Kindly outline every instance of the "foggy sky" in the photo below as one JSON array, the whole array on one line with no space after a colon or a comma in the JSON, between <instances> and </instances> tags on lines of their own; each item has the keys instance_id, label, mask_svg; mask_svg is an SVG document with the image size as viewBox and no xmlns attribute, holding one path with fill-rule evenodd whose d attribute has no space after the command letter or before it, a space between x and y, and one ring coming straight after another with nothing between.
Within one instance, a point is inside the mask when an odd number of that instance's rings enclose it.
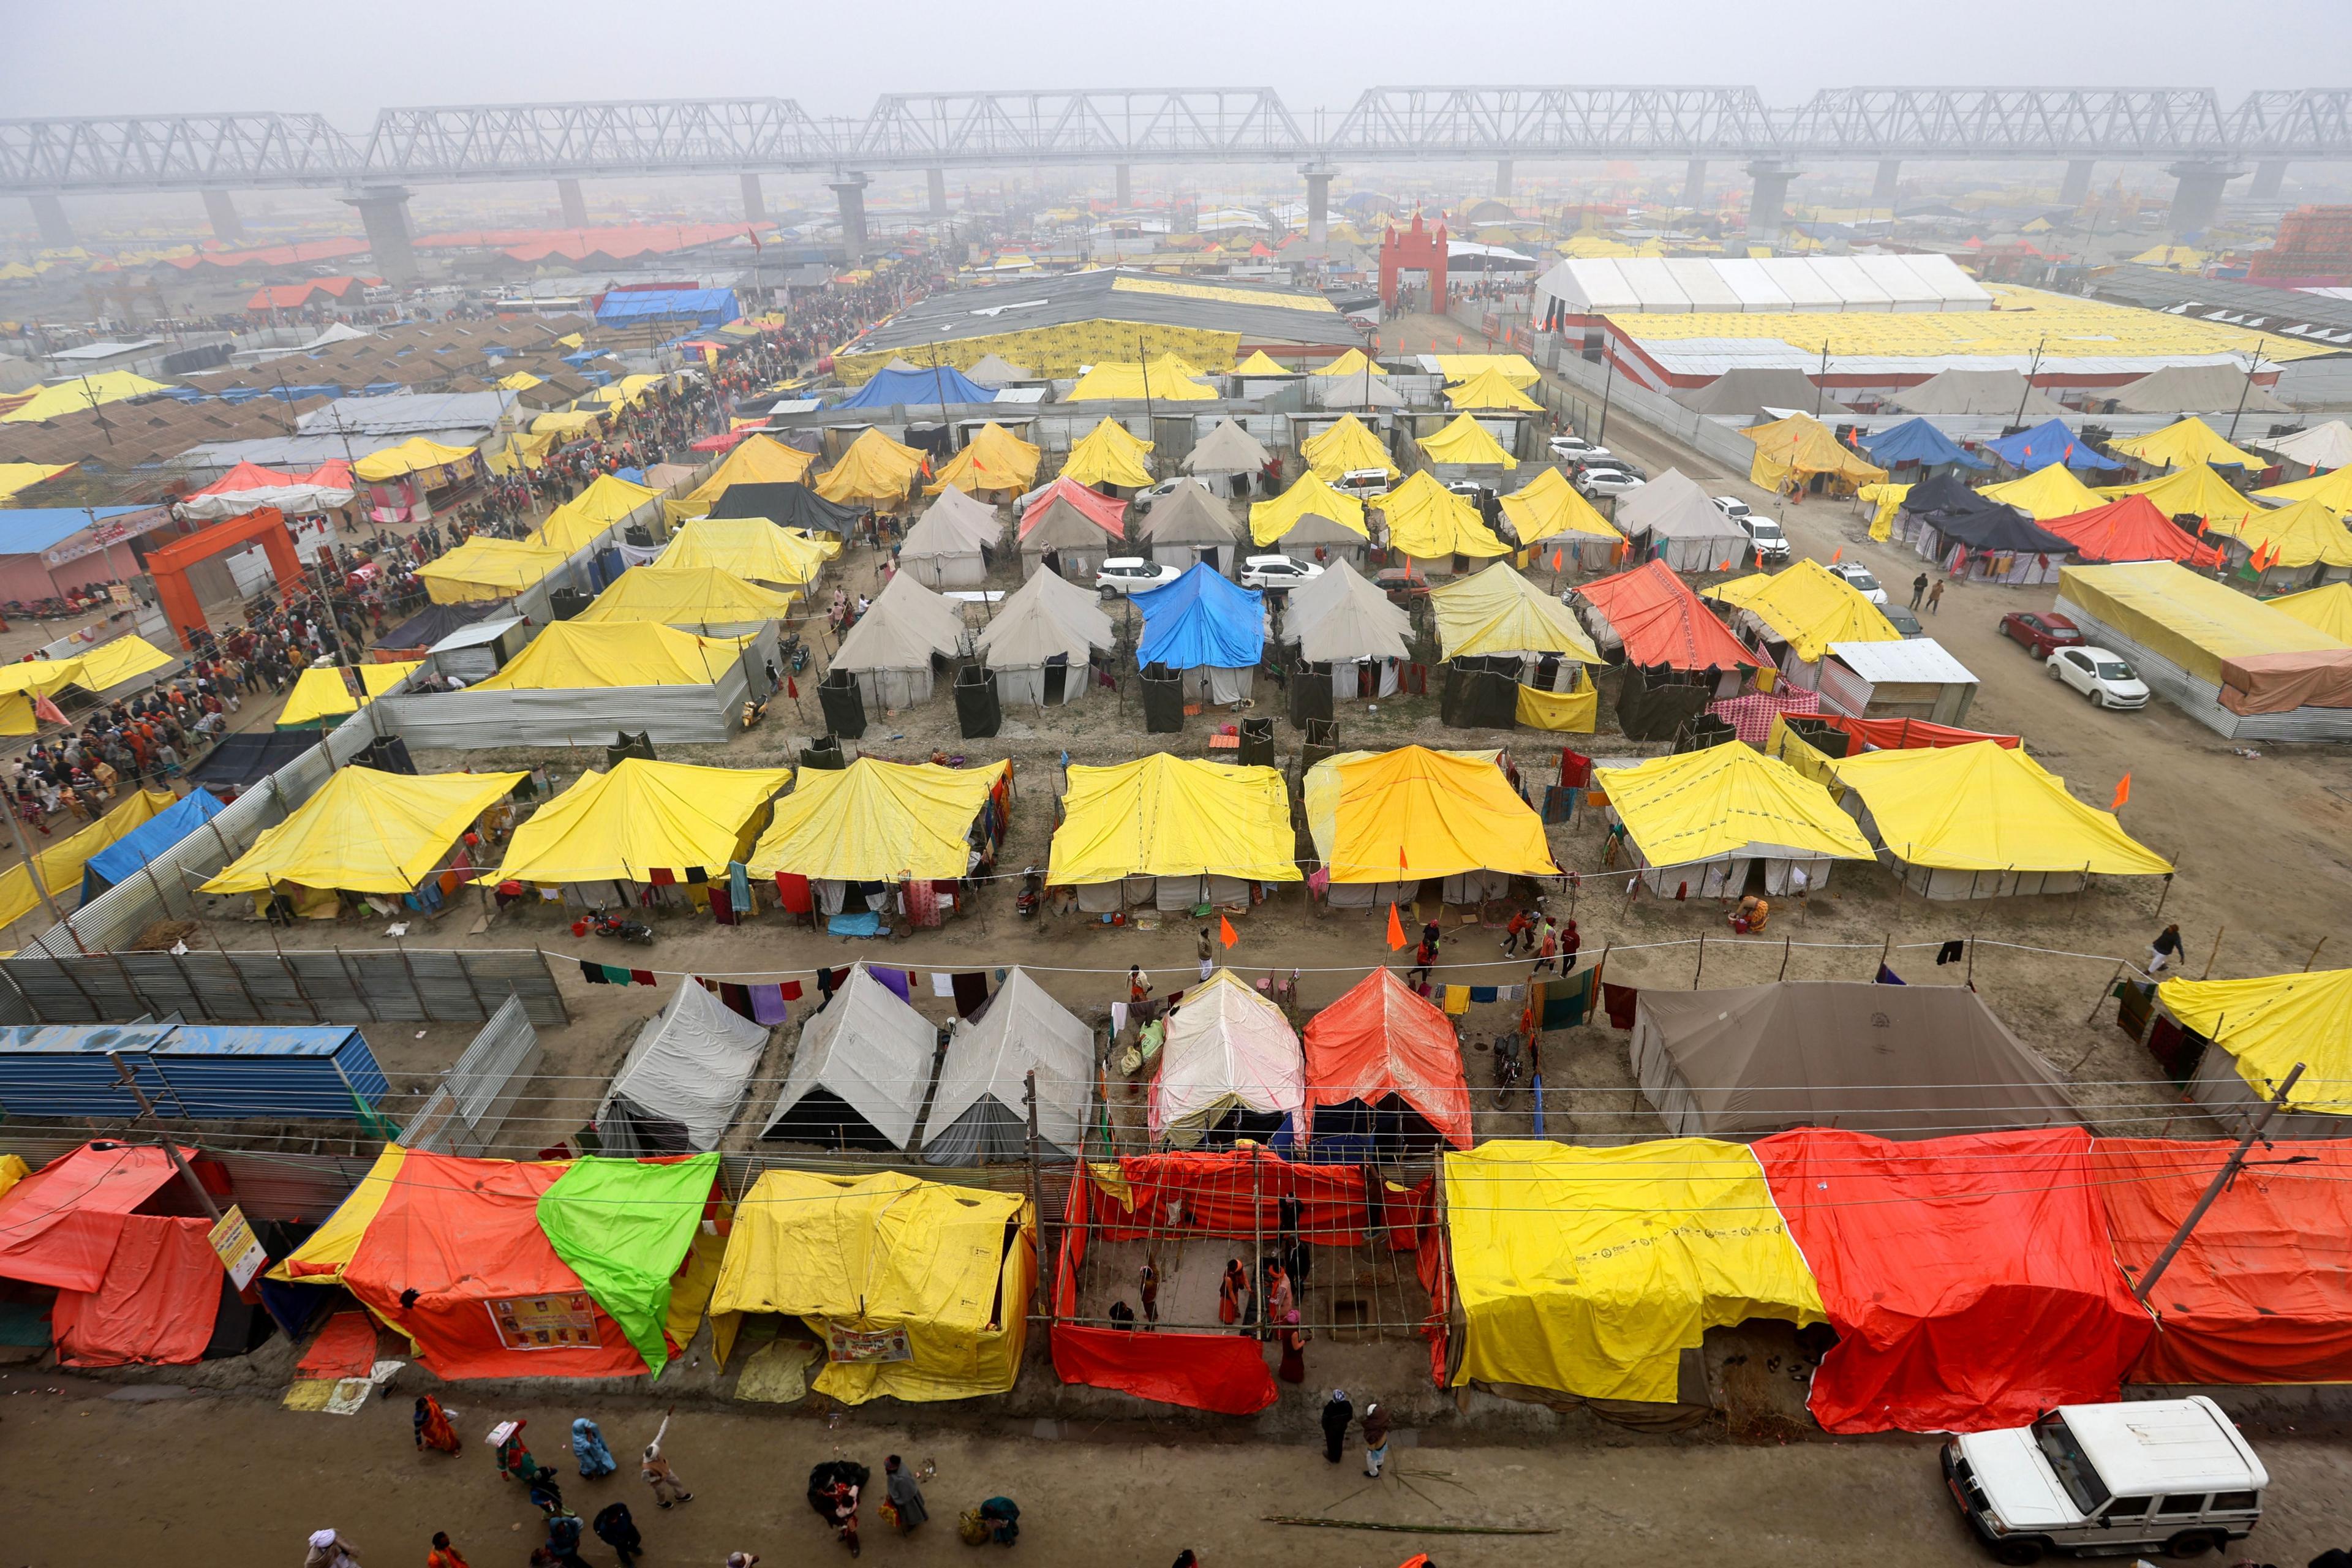
<instances>
[{"instance_id":1,"label":"foggy sky","mask_svg":"<svg viewBox=\"0 0 2352 1568\"><path fill-rule=\"evenodd\" d=\"M863 114L879 92L994 88L1273 85L1294 111L1342 110L1365 86L1417 83L1727 83L1757 86L1773 105L1794 105L1820 87L1847 85L2183 85L2217 88L2227 102L2249 89L2346 85L2352 78L2348 0L2154 0L2092 5L2081 0L1884 0L1879 4L1721 0L1620 4L1366 0L866 0L703 5L617 0L116 0L94 6L0 0L0 116L277 109L321 112L345 131L363 131L381 105L746 95L791 97L814 114Z\"/></svg>"}]
</instances>

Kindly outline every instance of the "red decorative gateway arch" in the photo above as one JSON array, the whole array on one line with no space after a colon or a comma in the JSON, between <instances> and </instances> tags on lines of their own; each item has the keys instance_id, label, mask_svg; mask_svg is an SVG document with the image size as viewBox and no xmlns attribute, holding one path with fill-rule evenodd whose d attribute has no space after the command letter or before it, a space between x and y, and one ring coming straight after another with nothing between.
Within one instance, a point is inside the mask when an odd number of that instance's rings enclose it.
<instances>
[{"instance_id":1,"label":"red decorative gateway arch","mask_svg":"<svg viewBox=\"0 0 2352 1568\"><path fill-rule=\"evenodd\" d=\"M148 554L145 563L154 582L164 614L184 647L193 650L197 637L210 629L185 573L189 565L259 539L280 586L299 583L303 572L291 534L279 510L263 508L174 542Z\"/></svg>"},{"instance_id":2,"label":"red decorative gateway arch","mask_svg":"<svg viewBox=\"0 0 2352 1568\"><path fill-rule=\"evenodd\" d=\"M1448 247L1446 229L1441 221L1433 230L1425 227L1421 215L1416 211L1407 230L1402 234L1391 226L1385 230L1380 252L1380 297L1384 308L1393 309L1399 300L1402 271L1420 270L1427 273L1431 312L1442 313L1446 310Z\"/></svg>"}]
</instances>

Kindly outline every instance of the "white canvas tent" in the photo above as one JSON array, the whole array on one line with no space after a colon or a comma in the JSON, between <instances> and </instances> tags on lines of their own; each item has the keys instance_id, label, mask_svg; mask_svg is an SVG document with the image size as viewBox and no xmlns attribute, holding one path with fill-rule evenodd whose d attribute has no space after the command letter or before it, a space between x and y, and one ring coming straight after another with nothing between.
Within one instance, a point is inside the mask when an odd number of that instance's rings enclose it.
<instances>
[{"instance_id":1,"label":"white canvas tent","mask_svg":"<svg viewBox=\"0 0 2352 1568\"><path fill-rule=\"evenodd\" d=\"M1003 704L1055 705L1076 701L1091 688L1089 654L1096 650L1109 652L1116 645L1116 630L1097 596L1051 574L1039 574L1006 597L977 640L977 652L995 679Z\"/></svg>"},{"instance_id":2,"label":"white canvas tent","mask_svg":"<svg viewBox=\"0 0 2352 1568\"><path fill-rule=\"evenodd\" d=\"M1026 577L1037 575L1049 551L1055 555L1061 574L1073 582L1092 583L1108 557L1126 551L1122 542L1066 498L1056 497L1037 521L1021 536L1020 548L1023 575Z\"/></svg>"},{"instance_id":3,"label":"white canvas tent","mask_svg":"<svg viewBox=\"0 0 2352 1568\"><path fill-rule=\"evenodd\" d=\"M1225 477L1237 482L1226 487L1234 495L1247 495L1250 481L1263 471L1273 457L1266 446L1229 416L1192 447L1180 465L1184 472L1205 478Z\"/></svg>"},{"instance_id":4,"label":"white canvas tent","mask_svg":"<svg viewBox=\"0 0 2352 1568\"><path fill-rule=\"evenodd\" d=\"M728 1008L698 981L687 976L670 1003L642 1026L595 1119L602 1153L614 1157L702 1152L717 1148L733 1120L767 1047L769 1030Z\"/></svg>"},{"instance_id":5,"label":"white canvas tent","mask_svg":"<svg viewBox=\"0 0 2352 1568\"><path fill-rule=\"evenodd\" d=\"M2259 384L2250 384L2246 374L2233 365L2211 364L2166 367L2121 386L2108 395L2119 412L2152 414L2223 414L2235 412L2273 414L2293 412L2292 406Z\"/></svg>"},{"instance_id":6,"label":"white canvas tent","mask_svg":"<svg viewBox=\"0 0 2352 1568\"><path fill-rule=\"evenodd\" d=\"M986 579L989 552L1001 542L1004 527L992 508L952 484L943 490L905 536L898 548L898 567L919 583L933 589L977 587Z\"/></svg>"},{"instance_id":7,"label":"white canvas tent","mask_svg":"<svg viewBox=\"0 0 2352 1568\"><path fill-rule=\"evenodd\" d=\"M1645 532L1652 536L1653 552L1671 568L1685 573L1718 572L1726 561L1738 563L1749 547L1747 536L1718 510L1696 481L1671 468L1643 487L1619 499L1612 521L1631 540Z\"/></svg>"},{"instance_id":8,"label":"white canvas tent","mask_svg":"<svg viewBox=\"0 0 2352 1568\"><path fill-rule=\"evenodd\" d=\"M1343 560L1328 568L1320 577L1291 593L1286 615L1285 634L1298 642L1301 658L1311 664L1330 663L1334 701L1354 700L1362 693L1361 664L1378 664L1376 696L1386 698L1398 690L1398 668L1410 660L1411 616Z\"/></svg>"},{"instance_id":9,"label":"white canvas tent","mask_svg":"<svg viewBox=\"0 0 2352 1568\"><path fill-rule=\"evenodd\" d=\"M954 1022L927 1123L921 1155L932 1165L970 1165L1022 1159L1027 1149L1025 1088L1034 1072L1041 1152L1056 1158L1075 1158L1082 1149L1095 1063L1094 1033L1022 968L1014 967L977 1019Z\"/></svg>"},{"instance_id":10,"label":"white canvas tent","mask_svg":"<svg viewBox=\"0 0 2352 1568\"><path fill-rule=\"evenodd\" d=\"M2007 420L2053 417L2068 411L2036 387L2021 373L2011 368L1995 369L1949 369L1930 376L1916 385L1895 393L1889 402L1906 414L1939 416L1999 416Z\"/></svg>"},{"instance_id":11,"label":"white canvas tent","mask_svg":"<svg viewBox=\"0 0 2352 1568\"><path fill-rule=\"evenodd\" d=\"M1238 1137L1267 1138L1297 1114L1304 1102L1304 1059L1301 1043L1279 1008L1229 971L1222 969L1186 993L1168 1026L1150 1101L1150 1131L1154 1142L1163 1147L1190 1148L1207 1142L1224 1144Z\"/></svg>"},{"instance_id":12,"label":"white canvas tent","mask_svg":"<svg viewBox=\"0 0 2352 1568\"><path fill-rule=\"evenodd\" d=\"M976 363L962 373L966 378L979 384L1000 387L1013 382L1034 379L1030 370L1006 361L992 352L986 354Z\"/></svg>"},{"instance_id":13,"label":"white canvas tent","mask_svg":"<svg viewBox=\"0 0 2352 1568\"><path fill-rule=\"evenodd\" d=\"M933 658L953 658L964 650L968 638L959 608L904 573L890 581L844 639L829 662L829 669L851 671L869 711L903 709L929 700L932 694Z\"/></svg>"},{"instance_id":14,"label":"white canvas tent","mask_svg":"<svg viewBox=\"0 0 2352 1568\"><path fill-rule=\"evenodd\" d=\"M2249 440L2246 445L2264 449L2316 473L2352 465L2352 425L2342 419L2333 419L2282 437Z\"/></svg>"},{"instance_id":15,"label":"white canvas tent","mask_svg":"<svg viewBox=\"0 0 2352 1568\"><path fill-rule=\"evenodd\" d=\"M803 1027L782 1092L761 1133L762 1139L877 1151L907 1150L913 1141L924 1093L929 1085L937 1035L933 1026L860 964L854 966L846 982Z\"/></svg>"},{"instance_id":16,"label":"white canvas tent","mask_svg":"<svg viewBox=\"0 0 2352 1568\"><path fill-rule=\"evenodd\" d=\"M1149 549L1151 560L1182 571L1204 560L1215 570L1231 574L1239 563L1242 531L1225 503L1197 484L1186 482L1142 513L1140 521L1130 525Z\"/></svg>"}]
</instances>

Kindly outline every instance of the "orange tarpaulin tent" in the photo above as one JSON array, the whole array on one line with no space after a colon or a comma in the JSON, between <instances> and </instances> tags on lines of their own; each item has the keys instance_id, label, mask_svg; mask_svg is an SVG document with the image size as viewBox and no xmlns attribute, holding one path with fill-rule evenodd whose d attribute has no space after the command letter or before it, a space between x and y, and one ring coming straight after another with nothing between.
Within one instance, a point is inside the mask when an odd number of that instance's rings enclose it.
<instances>
[{"instance_id":1,"label":"orange tarpaulin tent","mask_svg":"<svg viewBox=\"0 0 2352 1568\"><path fill-rule=\"evenodd\" d=\"M1403 1144L1423 1153L1440 1141L1464 1150L1472 1144L1472 1112L1458 1040L1447 1017L1438 1007L1409 990L1391 969L1376 970L1310 1020L1304 1037L1307 1092L1301 1118L1301 1138L1327 1143L1341 1139L1364 1141L1367 1154L1391 1144Z\"/></svg>"},{"instance_id":2,"label":"orange tarpaulin tent","mask_svg":"<svg viewBox=\"0 0 2352 1568\"><path fill-rule=\"evenodd\" d=\"M212 1337L226 1277L207 1240L208 1219L136 1210L173 1207L181 1194L164 1191L177 1177L169 1155L160 1147L89 1144L61 1156L0 1195L0 1277L57 1289L51 1318L59 1359L69 1365L185 1364L199 1360Z\"/></svg>"}]
</instances>

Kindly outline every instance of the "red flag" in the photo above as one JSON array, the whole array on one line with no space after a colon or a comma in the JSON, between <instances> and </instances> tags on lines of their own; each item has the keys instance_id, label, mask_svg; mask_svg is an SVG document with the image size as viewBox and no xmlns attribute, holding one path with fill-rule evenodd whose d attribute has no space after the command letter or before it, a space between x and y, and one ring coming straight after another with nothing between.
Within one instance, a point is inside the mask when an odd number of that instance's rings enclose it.
<instances>
[{"instance_id":1,"label":"red flag","mask_svg":"<svg viewBox=\"0 0 2352 1568\"><path fill-rule=\"evenodd\" d=\"M788 698L797 700L798 695L796 682L790 674L787 674L786 688Z\"/></svg>"},{"instance_id":2,"label":"red flag","mask_svg":"<svg viewBox=\"0 0 2352 1568\"><path fill-rule=\"evenodd\" d=\"M1842 546L1834 550L1831 561L1833 565L1842 559L1843 552Z\"/></svg>"},{"instance_id":3,"label":"red flag","mask_svg":"<svg viewBox=\"0 0 2352 1568\"><path fill-rule=\"evenodd\" d=\"M1551 563L1552 569L1557 573L1562 569L1564 556L1562 551L1557 548L1552 553Z\"/></svg>"},{"instance_id":4,"label":"red flag","mask_svg":"<svg viewBox=\"0 0 2352 1568\"><path fill-rule=\"evenodd\" d=\"M2116 789L2110 811L2119 812L2129 798L2131 784L2131 774L2127 772L2121 778Z\"/></svg>"},{"instance_id":5,"label":"red flag","mask_svg":"<svg viewBox=\"0 0 2352 1568\"><path fill-rule=\"evenodd\" d=\"M1455 341L1455 345L1458 350L1464 346L1464 340L1461 334L1457 334Z\"/></svg>"},{"instance_id":6,"label":"red flag","mask_svg":"<svg viewBox=\"0 0 2352 1568\"><path fill-rule=\"evenodd\" d=\"M747 227L746 232L747 237L754 246L755 251L763 248L761 242L754 229Z\"/></svg>"},{"instance_id":7,"label":"red flag","mask_svg":"<svg viewBox=\"0 0 2352 1568\"><path fill-rule=\"evenodd\" d=\"M1228 918L1220 914L1220 938L1223 946L1229 949L1237 943L1238 937Z\"/></svg>"},{"instance_id":8,"label":"red flag","mask_svg":"<svg viewBox=\"0 0 2352 1568\"><path fill-rule=\"evenodd\" d=\"M1388 946L1392 950L1402 950L1406 944L1406 940L1396 905L1392 902L1389 907L1387 938Z\"/></svg>"},{"instance_id":9,"label":"red flag","mask_svg":"<svg viewBox=\"0 0 2352 1568\"><path fill-rule=\"evenodd\" d=\"M1731 560L1726 559L1719 563L1717 570L1724 573L1728 573L1732 567Z\"/></svg>"}]
</instances>

